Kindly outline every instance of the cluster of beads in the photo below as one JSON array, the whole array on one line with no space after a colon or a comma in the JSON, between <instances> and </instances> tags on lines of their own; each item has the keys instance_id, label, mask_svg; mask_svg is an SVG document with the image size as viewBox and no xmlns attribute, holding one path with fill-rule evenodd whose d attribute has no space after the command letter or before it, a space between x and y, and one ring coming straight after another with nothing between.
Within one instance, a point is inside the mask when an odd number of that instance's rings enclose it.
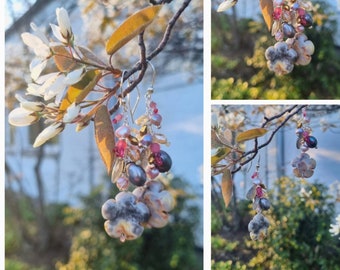
<instances>
[{"instance_id":1,"label":"cluster of beads","mask_svg":"<svg viewBox=\"0 0 340 270\"><path fill-rule=\"evenodd\" d=\"M312 158L306 153L310 148L317 148L317 139L312 135L312 130L309 125L310 119L307 117L305 109L302 114L302 120L298 123L296 131L297 139L296 145L297 149L302 150L299 156L295 158L292 162L293 170L294 175L298 177L307 178L311 177L313 175L316 165L316 161Z\"/></svg>"},{"instance_id":2,"label":"cluster of beads","mask_svg":"<svg viewBox=\"0 0 340 270\"><path fill-rule=\"evenodd\" d=\"M271 32L277 42L274 46L269 47L265 52L265 56L267 60L268 68L273 71L278 75L284 75L290 73L293 69L295 65L308 65L311 60L311 56L314 52L314 44L307 37L304 33L305 28L308 28L312 26L313 22L312 16L307 12L312 10L312 6L311 2L303 0L273 0L273 23Z\"/></svg>"},{"instance_id":3,"label":"cluster of beads","mask_svg":"<svg viewBox=\"0 0 340 270\"><path fill-rule=\"evenodd\" d=\"M257 165L257 169L252 176L253 184L251 188L247 193L247 199L252 200L253 208L257 213L248 225L248 229L250 236L252 240L262 240L266 237L268 230L269 226L269 222L267 218L263 215L263 211L266 211L270 209L270 202L268 198L265 186L259 178L258 167Z\"/></svg>"},{"instance_id":4,"label":"cluster of beads","mask_svg":"<svg viewBox=\"0 0 340 270\"><path fill-rule=\"evenodd\" d=\"M174 200L170 193L166 191L160 181L155 180L158 175L169 171L172 165L172 161L170 155L160 148L162 144L169 145L165 135L153 131L154 128L160 129L162 118L155 102L151 100L151 96L153 89L149 88L146 95L146 113L141 116L135 122L138 128L131 127L128 122L126 105L123 100L124 114L117 114L113 120L113 124L119 124L123 119L123 124L115 130L115 136L117 140L113 150L115 154L116 158L113 166L111 178L112 183L116 185L120 192L115 198L107 201L102 207L102 215L107 220L105 223L105 229L109 236L120 239L122 242L138 238L142 234L144 226L161 228L168 223L168 212L172 210L174 206Z\"/></svg>"}]
</instances>

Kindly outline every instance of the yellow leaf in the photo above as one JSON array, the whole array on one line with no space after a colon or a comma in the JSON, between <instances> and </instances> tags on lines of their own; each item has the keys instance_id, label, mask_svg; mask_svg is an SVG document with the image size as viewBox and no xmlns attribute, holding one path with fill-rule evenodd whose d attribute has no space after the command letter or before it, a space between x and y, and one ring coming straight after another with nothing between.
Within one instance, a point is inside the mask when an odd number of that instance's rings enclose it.
<instances>
[{"instance_id":1,"label":"yellow leaf","mask_svg":"<svg viewBox=\"0 0 340 270\"><path fill-rule=\"evenodd\" d=\"M220 147L219 149L218 147L216 154L214 154L211 158L211 165L215 165L224 158L231 152L231 149L227 147Z\"/></svg>"},{"instance_id":2,"label":"yellow leaf","mask_svg":"<svg viewBox=\"0 0 340 270\"><path fill-rule=\"evenodd\" d=\"M76 69L77 65L77 63L69 52L64 46L60 45L52 47L54 61L59 71L64 72L69 72L72 70Z\"/></svg>"},{"instance_id":3,"label":"yellow leaf","mask_svg":"<svg viewBox=\"0 0 340 270\"><path fill-rule=\"evenodd\" d=\"M222 176L222 181L221 186L222 196L226 207L228 207L229 204L231 200L233 192L233 183L230 171L229 169L225 169Z\"/></svg>"},{"instance_id":4,"label":"yellow leaf","mask_svg":"<svg viewBox=\"0 0 340 270\"><path fill-rule=\"evenodd\" d=\"M135 13L125 20L116 30L109 39L106 45L106 50L107 54L111 55L113 54L127 43L133 38L145 30L148 25L152 22L158 13L162 6L163 5L153 5L155 6L150 6L139 11Z\"/></svg>"},{"instance_id":5,"label":"yellow leaf","mask_svg":"<svg viewBox=\"0 0 340 270\"><path fill-rule=\"evenodd\" d=\"M236 142L240 143L241 142L249 140L262 136L267 133L267 129L263 128L255 128L239 133L236 137Z\"/></svg>"},{"instance_id":6,"label":"yellow leaf","mask_svg":"<svg viewBox=\"0 0 340 270\"><path fill-rule=\"evenodd\" d=\"M100 71L96 70L91 70L86 72L86 73L79 82L69 87L66 94L65 98L63 99L59 108L60 113L59 116L59 120L70 105L74 102L78 103L82 101L94 87L98 81L100 77Z\"/></svg>"},{"instance_id":7,"label":"yellow leaf","mask_svg":"<svg viewBox=\"0 0 340 270\"><path fill-rule=\"evenodd\" d=\"M101 105L97 110L94 119L95 135L96 143L102 159L106 167L108 174L111 175L112 170L115 157L114 151L115 143L115 139L114 132L111 121L109 112L105 105Z\"/></svg>"},{"instance_id":8,"label":"yellow leaf","mask_svg":"<svg viewBox=\"0 0 340 270\"><path fill-rule=\"evenodd\" d=\"M269 31L271 30L273 23L273 16L272 18L273 10L273 1L271 0L260 0L260 5L263 17Z\"/></svg>"}]
</instances>

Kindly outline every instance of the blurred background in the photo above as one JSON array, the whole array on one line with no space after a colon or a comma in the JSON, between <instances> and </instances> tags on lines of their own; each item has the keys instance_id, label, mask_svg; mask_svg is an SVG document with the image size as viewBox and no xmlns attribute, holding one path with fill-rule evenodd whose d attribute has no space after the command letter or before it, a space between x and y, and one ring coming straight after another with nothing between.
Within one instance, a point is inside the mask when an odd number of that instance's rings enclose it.
<instances>
[{"instance_id":1,"label":"blurred background","mask_svg":"<svg viewBox=\"0 0 340 270\"><path fill-rule=\"evenodd\" d=\"M104 221L100 213L101 205L116 193L97 150L92 124L80 132L75 132L75 126L70 125L56 138L38 149L31 147L34 140L43 127L42 123L20 128L10 126L5 117L5 200L5 259L6 269L203 269L203 185L202 181L203 145L203 12L202 1L192 1L182 15L175 26L170 41L163 52L151 61L156 70L153 100L157 103L163 118L161 132L166 135L171 144L166 150L172 158L173 162L171 173L165 176L170 188L181 192L168 225L161 229L146 229L140 239L122 244L119 240L108 237L103 228ZM21 42L21 33L30 31L30 23L33 22L47 34L52 34L48 23L56 23L55 9L62 6L68 11L77 43L88 47L107 63L108 59L104 50L106 40L117 26L130 14L146 6L148 2L133 1L43 0L8 0L4 9L5 23L5 80L6 115L19 105L13 95L17 93L23 94L30 79L29 64L33 57L32 52ZM146 35L146 44L151 48L159 42L168 21L183 2L175 0L161 8L160 20ZM137 39L132 41L115 56L114 65L127 70L138 61ZM147 74L139 89L143 97L152 80L152 74ZM143 114L145 110L141 102L135 115ZM137 95L132 95L133 101Z\"/></svg>"}]
</instances>

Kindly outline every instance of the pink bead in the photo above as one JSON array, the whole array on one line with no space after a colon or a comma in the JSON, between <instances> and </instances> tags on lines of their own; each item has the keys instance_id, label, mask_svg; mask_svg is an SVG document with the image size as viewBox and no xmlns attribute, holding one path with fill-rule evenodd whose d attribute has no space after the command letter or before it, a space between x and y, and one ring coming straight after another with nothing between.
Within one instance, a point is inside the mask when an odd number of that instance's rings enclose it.
<instances>
[{"instance_id":1,"label":"pink bead","mask_svg":"<svg viewBox=\"0 0 340 270\"><path fill-rule=\"evenodd\" d=\"M160 145L157 143L151 143L150 148L150 149L152 153L156 153L160 152Z\"/></svg>"},{"instance_id":2,"label":"pink bead","mask_svg":"<svg viewBox=\"0 0 340 270\"><path fill-rule=\"evenodd\" d=\"M299 16L303 16L307 13L306 12L303 8L299 8L298 7L297 12Z\"/></svg>"},{"instance_id":3,"label":"pink bead","mask_svg":"<svg viewBox=\"0 0 340 270\"><path fill-rule=\"evenodd\" d=\"M122 120L123 116L122 114L117 114L114 118L112 122L115 124L116 124Z\"/></svg>"},{"instance_id":4,"label":"pink bead","mask_svg":"<svg viewBox=\"0 0 340 270\"><path fill-rule=\"evenodd\" d=\"M151 101L150 104L150 108L155 109L157 108L157 103L156 103L153 101Z\"/></svg>"},{"instance_id":5,"label":"pink bead","mask_svg":"<svg viewBox=\"0 0 340 270\"><path fill-rule=\"evenodd\" d=\"M282 8L280 7L276 7L273 12L273 16L272 14L274 20L279 20L281 18L282 12Z\"/></svg>"},{"instance_id":6,"label":"pink bead","mask_svg":"<svg viewBox=\"0 0 340 270\"><path fill-rule=\"evenodd\" d=\"M127 144L125 140L119 140L116 144L114 151L115 151L115 155L118 157L123 158L125 154L125 149L126 151Z\"/></svg>"},{"instance_id":7,"label":"pink bead","mask_svg":"<svg viewBox=\"0 0 340 270\"><path fill-rule=\"evenodd\" d=\"M263 197L263 191L261 186L257 186L256 189L256 196L259 198Z\"/></svg>"}]
</instances>

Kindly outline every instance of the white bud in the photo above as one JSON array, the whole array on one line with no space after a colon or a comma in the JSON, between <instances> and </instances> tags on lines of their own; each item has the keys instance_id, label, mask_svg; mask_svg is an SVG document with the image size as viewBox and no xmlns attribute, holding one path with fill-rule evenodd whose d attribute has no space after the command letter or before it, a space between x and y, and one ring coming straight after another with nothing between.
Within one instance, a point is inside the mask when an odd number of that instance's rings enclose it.
<instances>
[{"instance_id":1,"label":"white bud","mask_svg":"<svg viewBox=\"0 0 340 270\"><path fill-rule=\"evenodd\" d=\"M38 147L40 146L50 139L54 137L61 132L64 128L64 124L62 123L54 123L43 130L37 137L33 145L33 147Z\"/></svg>"},{"instance_id":2,"label":"white bud","mask_svg":"<svg viewBox=\"0 0 340 270\"><path fill-rule=\"evenodd\" d=\"M63 122L65 123L69 123L73 121L79 114L81 109L79 105L77 105L74 103L73 103L67 108L66 112L63 117Z\"/></svg>"},{"instance_id":3,"label":"white bud","mask_svg":"<svg viewBox=\"0 0 340 270\"><path fill-rule=\"evenodd\" d=\"M9 113L8 118L9 123L14 126L27 126L38 121L39 117L37 113L30 110L28 110L22 107L21 107L13 110Z\"/></svg>"}]
</instances>

